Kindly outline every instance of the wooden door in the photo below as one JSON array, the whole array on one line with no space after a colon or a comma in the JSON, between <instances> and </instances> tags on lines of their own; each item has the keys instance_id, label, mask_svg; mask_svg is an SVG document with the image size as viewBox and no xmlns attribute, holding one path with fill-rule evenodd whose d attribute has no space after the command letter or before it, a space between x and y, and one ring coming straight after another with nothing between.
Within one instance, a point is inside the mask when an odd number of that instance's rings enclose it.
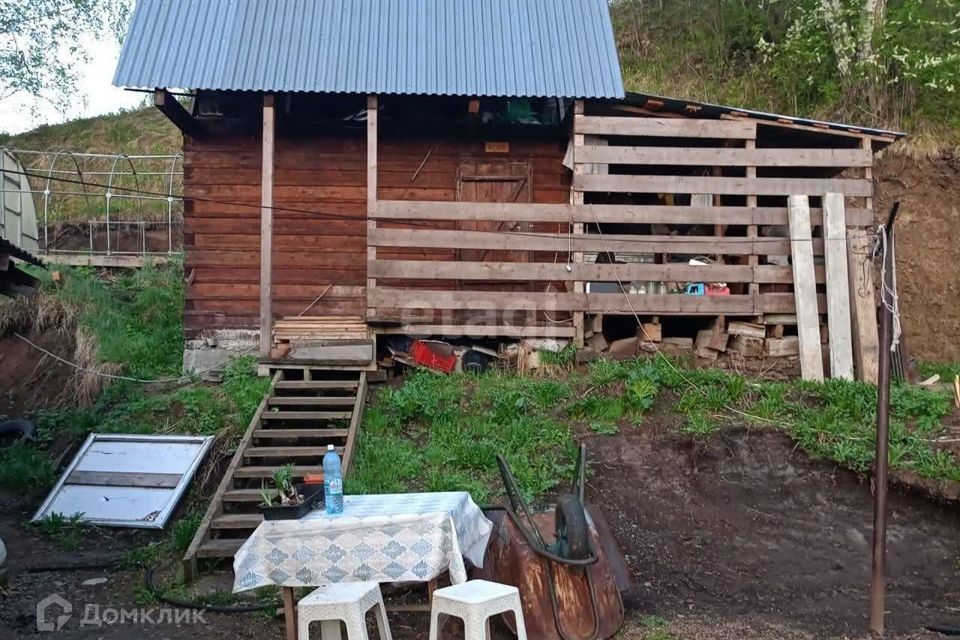
<instances>
[{"instance_id":1,"label":"wooden door","mask_svg":"<svg viewBox=\"0 0 960 640\"><path fill-rule=\"evenodd\" d=\"M481 202L528 203L532 201L531 166L529 161L503 160L486 160L482 161L463 161L457 167L457 200L463 202ZM525 262L529 261L529 254L525 251L506 251L463 249L456 252L459 261L504 261ZM528 230L529 223L466 220L459 223L459 229L463 231L476 231L499 232Z\"/></svg>"}]
</instances>

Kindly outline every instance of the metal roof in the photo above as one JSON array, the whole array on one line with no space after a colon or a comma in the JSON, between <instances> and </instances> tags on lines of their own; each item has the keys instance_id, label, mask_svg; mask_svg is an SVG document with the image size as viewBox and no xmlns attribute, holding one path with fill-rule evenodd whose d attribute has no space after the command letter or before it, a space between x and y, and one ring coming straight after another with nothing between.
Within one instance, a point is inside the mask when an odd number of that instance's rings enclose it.
<instances>
[{"instance_id":1,"label":"metal roof","mask_svg":"<svg viewBox=\"0 0 960 640\"><path fill-rule=\"evenodd\" d=\"M826 132L835 131L894 139L906 137L908 133L796 117L684 99L659 96L633 92L628 92L622 101L624 104L706 118L719 118L723 116L739 116L788 125L798 125L820 129Z\"/></svg>"},{"instance_id":2,"label":"metal roof","mask_svg":"<svg viewBox=\"0 0 960 640\"><path fill-rule=\"evenodd\" d=\"M113 82L123 87L396 94L594 98L622 98L624 91L607 0L138 0Z\"/></svg>"}]
</instances>

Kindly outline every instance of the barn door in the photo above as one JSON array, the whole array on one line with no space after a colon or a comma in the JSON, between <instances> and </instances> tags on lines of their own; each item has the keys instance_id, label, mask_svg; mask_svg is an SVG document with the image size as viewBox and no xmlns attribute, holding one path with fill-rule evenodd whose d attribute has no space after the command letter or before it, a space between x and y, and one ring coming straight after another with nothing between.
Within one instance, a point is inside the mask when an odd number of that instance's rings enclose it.
<instances>
[{"instance_id":1,"label":"barn door","mask_svg":"<svg viewBox=\"0 0 960 640\"><path fill-rule=\"evenodd\" d=\"M458 165L457 176L457 200L464 202L481 202L530 203L532 191L530 180L531 169L529 161L486 160L484 161L463 161ZM458 261L502 261L529 262L528 251L506 251L467 249L458 250ZM511 222L465 220L459 223L460 230L498 232L525 230L527 226Z\"/></svg>"}]
</instances>

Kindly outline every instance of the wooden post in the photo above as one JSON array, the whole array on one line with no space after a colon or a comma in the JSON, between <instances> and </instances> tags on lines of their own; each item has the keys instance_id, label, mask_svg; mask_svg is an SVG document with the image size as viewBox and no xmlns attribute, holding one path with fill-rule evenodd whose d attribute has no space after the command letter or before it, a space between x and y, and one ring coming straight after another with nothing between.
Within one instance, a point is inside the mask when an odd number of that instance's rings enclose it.
<instances>
[{"instance_id":1,"label":"wooden post","mask_svg":"<svg viewBox=\"0 0 960 640\"><path fill-rule=\"evenodd\" d=\"M268 93L264 96L263 107L262 149L261 200L260 305L260 354L262 358L269 358L272 344L272 247L274 160L275 152L275 117L274 96Z\"/></svg>"},{"instance_id":2,"label":"wooden post","mask_svg":"<svg viewBox=\"0 0 960 640\"><path fill-rule=\"evenodd\" d=\"M291 587L282 587L282 595L285 624L285 636L286 640L298 640L298 631L295 590Z\"/></svg>"},{"instance_id":3,"label":"wooden post","mask_svg":"<svg viewBox=\"0 0 960 640\"><path fill-rule=\"evenodd\" d=\"M759 293L759 284L756 275L756 268L759 264L759 256L755 250L748 258L748 264L754 268L754 274L751 282L749 286L749 293L754 299L754 306L756 307L757 300ZM757 224L747 225L747 237L754 240L758 239L758 228ZM757 173L756 166L746 166L746 176L748 183L757 177ZM756 195L748 195L746 201L747 207L752 208L757 207L758 202ZM745 148L752 150L756 148L756 139L750 139L745 141Z\"/></svg>"},{"instance_id":4,"label":"wooden post","mask_svg":"<svg viewBox=\"0 0 960 640\"><path fill-rule=\"evenodd\" d=\"M871 250L871 242L868 237L870 229L866 227L858 227L850 230L848 256L849 264L851 311L853 327L853 343L855 367L858 380L874 384L878 383L879 357L879 340L874 272L873 266L869 254ZM868 196L865 200L865 207L872 212L873 208L873 198ZM865 149L871 149L871 140L863 137L861 147ZM865 171L865 178L872 181L872 168L868 167Z\"/></svg>"},{"instance_id":5,"label":"wooden post","mask_svg":"<svg viewBox=\"0 0 960 640\"><path fill-rule=\"evenodd\" d=\"M789 222L798 332L799 338L801 369L802 376L804 380L822 381L824 377L820 336L820 326L817 299L809 205L808 196L794 196L789 197Z\"/></svg>"},{"instance_id":6,"label":"wooden post","mask_svg":"<svg viewBox=\"0 0 960 640\"><path fill-rule=\"evenodd\" d=\"M378 96L372 95L367 97L367 229L368 233L367 250L368 272L372 262L378 257L376 247L370 244L370 237L377 227L377 221L372 215L376 212L378 183ZM372 318L376 311L369 302L377 283L377 279L367 277L367 296L368 302L367 317Z\"/></svg>"},{"instance_id":7,"label":"wooden post","mask_svg":"<svg viewBox=\"0 0 960 640\"><path fill-rule=\"evenodd\" d=\"M828 193L823 200L827 305L831 371L831 377L853 380L854 374L850 311L850 298L844 198L840 193Z\"/></svg>"},{"instance_id":8,"label":"wooden post","mask_svg":"<svg viewBox=\"0 0 960 640\"><path fill-rule=\"evenodd\" d=\"M584 348L584 322L585 312L577 311L572 314L575 333L574 342L576 348ZM583 147L585 142L584 135L574 132L573 137L573 151L574 175L585 174L585 166L578 160L579 149ZM574 188L571 192L571 200L573 205L584 205L584 193ZM574 104L574 119L584 116L584 100L577 100ZM584 235L584 223L576 223L571 226L574 238ZM571 257L572 264L581 264L584 260L584 255L582 251L575 251ZM573 283L574 294L584 294L584 282L576 279Z\"/></svg>"}]
</instances>

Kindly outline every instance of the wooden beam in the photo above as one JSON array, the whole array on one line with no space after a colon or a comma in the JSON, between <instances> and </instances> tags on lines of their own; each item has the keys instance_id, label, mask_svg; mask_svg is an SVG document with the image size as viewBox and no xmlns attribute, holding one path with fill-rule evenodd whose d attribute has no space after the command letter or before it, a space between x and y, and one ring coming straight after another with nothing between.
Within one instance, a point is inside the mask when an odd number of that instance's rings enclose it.
<instances>
[{"instance_id":1,"label":"wooden beam","mask_svg":"<svg viewBox=\"0 0 960 640\"><path fill-rule=\"evenodd\" d=\"M575 125L572 137L574 165L574 175L578 176L587 172L587 168L579 158L579 152L585 144L585 136L582 132L578 132ZM581 310L573 313L574 345L578 349L583 348L585 339L584 328L585 315ZM583 100L576 100L574 106L575 122L584 118L585 105ZM585 228L583 223L570 221L571 227L569 231L574 237L583 236ZM584 196L581 191L571 190L570 195L572 205L584 205ZM568 258L571 264L582 264L584 260L584 254L582 250L573 252ZM573 283L573 290L575 294L583 294L585 290L585 282L576 279ZM573 250L572 242L568 250Z\"/></svg>"},{"instance_id":2,"label":"wooden beam","mask_svg":"<svg viewBox=\"0 0 960 640\"><path fill-rule=\"evenodd\" d=\"M684 194L707 193L718 195L747 195L770 196L805 195L824 195L829 192L840 192L847 196L871 196L873 186L871 181L856 179L790 178L754 178L718 177L615 175L574 175L573 188L581 191L631 193L665 193Z\"/></svg>"},{"instance_id":3,"label":"wooden beam","mask_svg":"<svg viewBox=\"0 0 960 640\"><path fill-rule=\"evenodd\" d=\"M563 224L574 222L592 223L596 221L603 223L647 224L658 223L668 224L789 225L787 207L740 207L732 206L714 207L639 205L603 205L443 202L379 200L373 217L377 219L404 220L473 220L556 223ZM847 208L847 222L851 227L873 224L872 211L862 208ZM811 221L814 226L822 225L822 210L814 207L811 211Z\"/></svg>"},{"instance_id":4,"label":"wooden beam","mask_svg":"<svg viewBox=\"0 0 960 640\"><path fill-rule=\"evenodd\" d=\"M853 351L851 329L850 298L844 199L841 194L831 193L824 198L825 222L825 254L829 344L830 350L831 377L854 380Z\"/></svg>"},{"instance_id":5,"label":"wooden beam","mask_svg":"<svg viewBox=\"0 0 960 640\"><path fill-rule=\"evenodd\" d=\"M275 157L275 115L274 96L269 94L264 96L263 106L261 190L260 268L260 355L265 358L270 356L272 337L272 260L274 167Z\"/></svg>"},{"instance_id":6,"label":"wooden beam","mask_svg":"<svg viewBox=\"0 0 960 640\"><path fill-rule=\"evenodd\" d=\"M400 326L380 327L373 329L376 334L395 335L422 336L440 335L450 337L461 336L474 338L479 337L512 337L516 338L535 337L541 337L570 338L575 337L575 330L572 326L552 325L531 326L483 325L449 325L427 324L404 324Z\"/></svg>"},{"instance_id":7,"label":"wooden beam","mask_svg":"<svg viewBox=\"0 0 960 640\"><path fill-rule=\"evenodd\" d=\"M585 134L625 136L650 136L673 137L755 139L756 135L756 123L750 121L730 120L684 119L646 117L611 117L574 115L574 134Z\"/></svg>"},{"instance_id":8,"label":"wooden beam","mask_svg":"<svg viewBox=\"0 0 960 640\"><path fill-rule=\"evenodd\" d=\"M368 274L372 277L388 279L486 281L559 282L575 280L612 282L618 279L625 282L639 281L767 283L788 284L793 283L793 272L789 266L773 265L735 265L713 264L697 266L680 263L653 264L645 263L615 264L584 263L571 265L549 262L465 262L441 260L378 260L370 263ZM825 282L824 268L819 266L815 268L817 283Z\"/></svg>"},{"instance_id":9,"label":"wooden beam","mask_svg":"<svg viewBox=\"0 0 960 640\"><path fill-rule=\"evenodd\" d=\"M377 210L378 186L378 96L370 95L367 99L367 246L367 257L368 265L377 258L377 247L371 243L371 237L377 229L375 214ZM377 285L376 279L367 277L367 290L368 298ZM367 316L372 315L374 311L373 306L368 303Z\"/></svg>"},{"instance_id":10,"label":"wooden beam","mask_svg":"<svg viewBox=\"0 0 960 640\"><path fill-rule=\"evenodd\" d=\"M743 148L649 147L615 146L584 146L579 152L583 162L636 165L699 166L810 167L864 167L872 164L872 152L862 149L791 149L755 148L755 141L747 141L752 143Z\"/></svg>"},{"instance_id":11,"label":"wooden beam","mask_svg":"<svg viewBox=\"0 0 960 640\"><path fill-rule=\"evenodd\" d=\"M672 294L632 294L628 296L620 293L591 294L540 292L518 294L517 292L412 290L403 288L389 288L380 286L374 291L370 299L378 311L376 317L377 321L392 321L396 314L385 314L384 309L398 309L404 312L414 309L500 310L524 313L570 311L583 311L587 313L628 313L635 309L646 315L711 315L752 316L758 313L795 313L794 293L773 293L755 297L747 295L699 296ZM821 307L825 313L825 300L823 296L816 296L811 307L814 314L819 314Z\"/></svg>"},{"instance_id":12,"label":"wooden beam","mask_svg":"<svg viewBox=\"0 0 960 640\"><path fill-rule=\"evenodd\" d=\"M182 478L181 474L171 473L113 472L86 471L77 470L71 473L66 480L65 484L76 485L126 487L164 489L172 489L178 486Z\"/></svg>"},{"instance_id":13,"label":"wooden beam","mask_svg":"<svg viewBox=\"0 0 960 640\"><path fill-rule=\"evenodd\" d=\"M567 234L547 233L497 232L403 229L381 229L370 232L369 244L381 247L504 250L529 250L534 246L537 251L578 252L664 253L744 255L758 254L769 255L790 255L790 241L785 238L759 238L701 236L623 235L576 234L571 238ZM812 240L812 248L817 255L822 255L823 241L818 238Z\"/></svg>"},{"instance_id":14,"label":"wooden beam","mask_svg":"<svg viewBox=\"0 0 960 640\"><path fill-rule=\"evenodd\" d=\"M820 336L820 327L814 271L811 225L809 219L809 201L806 195L791 196L789 200L792 261L794 272L794 290L800 348L801 373L804 380L822 381L824 377Z\"/></svg>"},{"instance_id":15,"label":"wooden beam","mask_svg":"<svg viewBox=\"0 0 960 640\"><path fill-rule=\"evenodd\" d=\"M874 268L869 256L873 244L869 237L870 227L853 228L848 235L848 251L852 321L855 328L853 332L853 341L855 368L858 380L874 384L878 383L879 356L879 339L875 290ZM873 202L872 198L865 198L865 207L871 214L871 226ZM861 143L863 149L871 148L871 139L864 137ZM864 170L865 178L872 181L872 167Z\"/></svg>"},{"instance_id":16,"label":"wooden beam","mask_svg":"<svg viewBox=\"0 0 960 640\"><path fill-rule=\"evenodd\" d=\"M193 136L200 130L199 124L193 117L180 103L177 99L164 88L156 88L154 91L154 106L164 114L183 134Z\"/></svg>"}]
</instances>

